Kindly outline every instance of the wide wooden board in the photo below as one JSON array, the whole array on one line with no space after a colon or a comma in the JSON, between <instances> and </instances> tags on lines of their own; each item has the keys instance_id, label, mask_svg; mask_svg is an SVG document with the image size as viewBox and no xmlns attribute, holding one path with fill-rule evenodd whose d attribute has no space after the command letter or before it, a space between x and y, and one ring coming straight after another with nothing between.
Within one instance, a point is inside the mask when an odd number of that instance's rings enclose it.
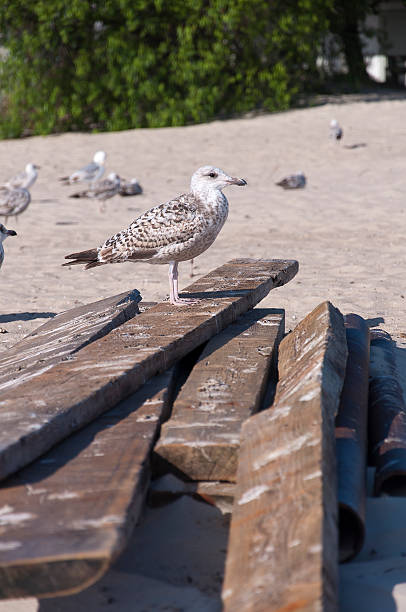
<instances>
[{"instance_id":1,"label":"wide wooden board","mask_svg":"<svg viewBox=\"0 0 406 612\"><path fill-rule=\"evenodd\" d=\"M40 597L74 593L88 586L102 575L126 544L132 528L139 516L148 487L150 471L150 453L162 419L166 417L169 408L172 385L172 370L153 378L129 398L57 446L47 454L0 484L0 598L36 596Z\"/></svg>"},{"instance_id":2,"label":"wide wooden board","mask_svg":"<svg viewBox=\"0 0 406 612\"><path fill-rule=\"evenodd\" d=\"M33 460L59 441L101 414L135 391L154 375L165 370L186 354L209 339L262 299L273 288L284 284L294 277L298 269L297 261L263 260L238 260L227 263L188 287L190 294L201 299L201 303L177 308L166 301L124 323L104 337L91 343L40 375L3 393L0 404L0 418L4 425L0 435L0 478L4 478Z\"/></svg>"},{"instance_id":3,"label":"wide wooden board","mask_svg":"<svg viewBox=\"0 0 406 612\"><path fill-rule=\"evenodd\" d=\"M276 363L277 348L284 333L284 310L256 308L244 315L208 342L174 403L171 418L163 426L161 435L155 447L155 453L167 462L169 469L174 469L188 479L202 481L215 480L235 482L242 422L258 410L267 384L272 362Z\"/></svg>"},{"instance_id":4,"label":"wide wooden board","mask_svg":"<svg viewBox=\"0 0 406 612\"><path fill-rule=\"evenodd\" d=\"M345 373L347 351L343 317L328 301L320 305L311 313L281 342L279 350L279 380L273 407L249 418L242 429L240 453L223 592L224 609L228 612L265 612L299 610L308 612L337 610L338 553L334 421Z\"/></svg>"},{"instance_id":5,"label":"wide wooden board","mask_svg":"<svg viewBox=\"0 0 406 612\"><path fill-rule=\"evenodd\" d=\"M47 370L70 354L87 344L107 334L112 330L139 313L138 303L142 300L138 290L132 290L99 301L74 308L59 314L39 327L3 354L0 359L0 393L7 389L27 381Z\"/></svg>"}]
</instances>

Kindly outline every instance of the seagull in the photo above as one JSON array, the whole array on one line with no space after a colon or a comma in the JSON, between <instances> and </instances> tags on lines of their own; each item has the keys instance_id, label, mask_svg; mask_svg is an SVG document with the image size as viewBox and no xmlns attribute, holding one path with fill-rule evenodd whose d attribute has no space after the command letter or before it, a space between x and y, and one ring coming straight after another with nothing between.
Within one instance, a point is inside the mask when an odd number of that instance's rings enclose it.
<instances>
[{"instance_id":1,"label":"seagull","mask_svg":"<svg viewBox=\"0 0 406 612\"><path fill-rule=\"evenodd\" d=\"M207 250L214 241L226 221L228 213L228 202L222 191L227 185L237 185L242 186L247 184L244 179L229 176L224 171L212 166L203 166L192 175L190 192L179 196L165 203L152 208L133 221L128 228L112 236L100 247L67 255L65 259L74 260L62 265L84 264L86 269L110 263L118 263L128 261L141 261L153 264L169 264L170 303L175 305L194 304L196 300L181 299L178 294L178 262L192 259Z\"/></svg>"},{"instance_id":2,"label":"seagull","mask_svg":"<svg viewBox=\"0 0 406 612\"><path fill-rule=\"evenodd\" d=\"M125 180L126 179L121 179L120 183L119 194L122 196L130 196L135 195L142 194L143 191L141 186L136 178L134 178L129 181Z\"/></svg>"},{"instance_id":3,"label":"seagull","mask_svg":"<svg viewBox=\"0 0 406 612\"><path fill-rule=\"evenodd\" d=\"M275 184L282 187L285 189L293 189L304 188L306 184L306 178L303 172L299 170L299 172L295 174L289 175Z\"/></svg>"},{"instance_id":4,"label":"seagull","mask_svg":"<svg viewBox=\"0 0 406 612\"><path fill-rule=\"evenodd\" d=\"M16 216L22 213L29 206L31 199L30 192L24 188L18 188L12 189L4 186L0 188L0 215L5 216L5 222L7 222L8 217L13 215Z\"/></svg>"},{"instance_id":5,"label":"seagull","mask_svg":"<svg viewBox=\"0 0 406 612\"><path fill-rule=\"evenodd\" d=\"M2 265L4 260L4 252L3 241L9 236L14 236L18 234L13 230L7 230L7 228L2 224L0 224L0 269Z\"/></svg>"},{"instance_id":6,"label":"seagull","mask_svg":"<svg viewBox=\"0 0 406 612\"><path fill-rule=\"evenodd\" d=\"M18 188L29 189L33 185L37 178L38 174L37 170L40 169L40 166L30 163L25 166L25 170L17 174L4 184L11 189Z\"/></svg>"},{"instance_id":7,"label":"seagull","mask_svg":"<svg viewBox=\"0 0 406 612\"><path fill-rule=\"evenodd\" d=\"M59 179L63 184L67 185L82 182L92 183L100 179L104 172L104 163L106 159L106 153L103 151L97 151L93 157L93 161L84 167L74 172L69 176L62 177Z\"/></svg>"},{"instance_id":8,"label":"seagull","mask_svg":"<svg viewBox=\"0 0 406 612\"><path fill-rule=\"evenodd\" d=\"M330 123L330 129L329 138L339 141L342 139L343 135L343 131L336 119L332 119Z\"/></svg>"},{"instance_id":9,"label":"seagull","mask_svg":"<svg viewBox=\"0 0 406 612\"><path fill-rule=\"evenodd\" d=\"M72 194L68 197L75 198L83 198L96 199L101 202L112 197L118 193L120 188L120 177L114 172L108 175L107 179L95 182L86 190Z\"/></svg>"}]
</instances>

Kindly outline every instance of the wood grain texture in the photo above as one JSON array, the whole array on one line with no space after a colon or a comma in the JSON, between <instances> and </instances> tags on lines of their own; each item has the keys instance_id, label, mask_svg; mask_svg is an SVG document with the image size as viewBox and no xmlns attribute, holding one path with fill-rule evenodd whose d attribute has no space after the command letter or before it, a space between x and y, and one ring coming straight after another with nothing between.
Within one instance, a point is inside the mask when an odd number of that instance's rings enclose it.
<instances>
[{"instance_id":1,"label":"wood grain texture","mask_svg":"<svg viewBox=\"0 0 406 612\"><path fill-rule=\"evenodd\" d=\"M281 342L279 350L279 380L273 407L249 418L243 425L241 446L223 592L224 609L228 612L265 612L299 610L308 612L337 610L338 546L334 421L345 373L347 351L343 317L328 301L321 304L311 313Z\"/></svg>"},{"instance_id":2,"label":"wood grain texture","mask_svg":"<svg viewBox=\"0 0 406 612\"><path fill-rule=\"evenodd\" d=\"M129 398L57 446L47 454L2 483L0 487L0 597L4 598L69 594L85 588L101 576L124 547L141 511L149 482L150 470L150 453L161 423L169 407L172 383L172 370L153 378Z\"/></svg>"},{"instance_id":3,"label":"wood grain texture","mask_svg":"<svg viewBox=\"0 0 406 612\"><path fill-rule=\"evenodd\" d=\"M63 361L31 380L3 393L0 404L0 418L5 425L0 433L0 478L6 477L36 458L55 444L92 420L138 389L152 376L167 369L177 360L213 336L262 299L272 288L282 285L295 276L298 266L296 261L262 260L233 260L204 277L189 287L189 292L201 298L201 303L180 308L167 303L161 303L113 330L106 336L89 344Z\"/></svg>"},{"instance_id":4,"label":"wood grain texture","mask_svg":"<svg viewBox=\"0 0 406 612\"><path fill-rule=\"evenodd\" d=\"M171 418L163 426L161 434L154 451L169 464L169 468L181 473L189 479L198 481L217 480L235 482L242 422L259 409L279 343L284 333L284 311L258 308L247 313L208 342L174 403Z\"/></svg>"},{"instance_id":5,"label":"wood grain texture","mask_svg":"<svg viewBox=\"0 0 406 612\"><path fill-rule=\"evenodd\" d=\"M0 392L29 380L45 371L85 345L106 335L112 330L139 313L138 303L142 300L138 290L133 290L108 298L63 312L48 321L11 348L0 357Z\"/></svg>"}]
</instances>

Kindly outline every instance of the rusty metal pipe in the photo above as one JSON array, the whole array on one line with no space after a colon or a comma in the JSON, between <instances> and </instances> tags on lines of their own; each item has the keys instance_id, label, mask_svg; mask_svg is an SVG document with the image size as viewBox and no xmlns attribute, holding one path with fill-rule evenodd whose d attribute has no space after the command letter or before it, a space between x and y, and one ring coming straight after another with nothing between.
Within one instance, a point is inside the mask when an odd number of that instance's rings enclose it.
<instances>
[{"instance_id":1,"label":"rusty metal pipe","mask_svg":"<svg viewBox=\"0 0 406 612\"><path fill-rule=\"evenodd\" d=\"M339 521L339 558L340 562L348 561L356 555L362 547L365 535L366 470L367 466L367 428L369 349L369 329L365 319L355 314L349 314L344 317L348 350L346 372L335 428L337 463L338 485Z\"/></svg>"},{"instance_id":2,"label":"rusty metal pipe","mask_svg":"<svg viewBox=\"0 0 406 612\"><path fill-rule=\"evenodd\" d=\"M376 495L384 493L395 496L406 496L406 409L401 386L399 382L396 364L393 340L387 332L378 329L371 331L370 370L369 391L369 423L368 430L370 463L376 467L374 487Z\"/></svg>"}]
</instances>

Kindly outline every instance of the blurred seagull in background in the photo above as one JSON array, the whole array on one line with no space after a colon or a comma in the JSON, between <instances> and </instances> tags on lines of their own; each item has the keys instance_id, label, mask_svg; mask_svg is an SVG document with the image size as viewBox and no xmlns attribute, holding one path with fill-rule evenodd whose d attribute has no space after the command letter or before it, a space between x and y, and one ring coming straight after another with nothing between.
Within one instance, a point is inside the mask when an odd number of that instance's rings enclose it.
<instances>
[{"instance_id":1,"label":"blurred seagull in background","mask_svg":"<svg viewBox=\"0 0 406 612\"><path fill-rule=\"evenodd\" d=\"M11 189L17 188L28 189L33 185L37 178L38 174L37 170L40 169L40 166L30 163L25 166L25 170L17 174L5 183L5 186Z\"/></svg>"},{"instance_id":2,"label":"blurred seagull in background","mask_svg":"<svg viewBox=\"0 0 406 612\"><path fill-rule=\"evenodd\" d=\"M299 170L299 172L295 174L289 175L275 184L285 189L293 189L304 188L306 184L306 178L303 172Z\"/></svg>"},{"instance_id":3,"label":"blurred seagull in background","mask_svg":"<svg viewBox=\"0 0 406 612\"><path fill-rule=\"evenodd\" d=\"M141 186L136 178L134 178L129 181L121 178L120 183L119 194L122 196L130 196L142 194L143 191Z\"/></svg>"},{"instance_id":4,"label":"blurred seagull in background","mask_svg":"<svg viewBox=\"0 0 406 612\"><path fill-rule=\"evenodd\" d=\"M104 165L106 158L106 153L103 151L97 151L94 156L92 162L80 169L74 172L69 176L62 177L59 179L64 185L68 185L78 183L92 183L100 179L104 172Z\"/></svg>"},{"instance_id":5,"label":"blurred seagull in background","mask_svg":"<svg viewBox=\"0 0 406 612\"><path fill-rule=\"evenodd\" d=\"M68 255L64 258L71 260L65 266L83 264L87 269L106 264L141 261L153 264L169 264L170 302L175 305L194 304L196 300L181 299L178 294L178 262L192 259L207 250L214 241L226 221L228 213L228 202L221 190L230 185L238 185L242 186L247 184L244 179L229 176L224 171L212 166L205 166L200 168L192 175L190 192L178 196L147 211L130 224L128 228L114 235L98 247Z\"/></svg>"},{"instance_id":6,"label":"blurred seagull in background","mask_svg":"<svg viewBox=\"0 0 406 612\"><path fill-rule=\"evenodd\" d=\"M16 188L12 189L4 186L0 188L0 215L5 216L5 222L7 222L8 217L14 215L15 217L25 211L31 200L30 192L24 188Z\"/></svg>"},{"instance_id":7,"label":"blurred seagull in background","mask_svg":"<svg viewBox=\"0 0 406 612\"><path fill-rule=\"evenodd\" d=\"M82 198L95 199L102 203L106 200L116 195L119 191L121 182L119 176L113 172L108 175L107 179L95 182L86 190L69 195L70 198ZM100 209L101 213L104 209L103 203Z\"/></svg>"},{"instance_id":8,"label":"blurred seagull in background","mask_svg":"<svg viewBox=\"0 0 406 612\"><path fill-rule=\"evenodd\" d=\"M0 269L2 265L4 260L4 252L3 241L9 236L13 236L17 235L15 231L13 230L7 230L7 228L2 224L0 224Z\"/></svg>"},{"instance_id":9,"label":"blurred seagull in background","mask_svg":"<svg viewBox=\"0 0 406 612\"><path fill-rule=\"evenodd\" d=\"M338 122L336 119L332 119L330 123L330 130L329 137L330 139L334 139L335 141L339 141L342 139L343 135L343 131Z\"/></svg>"}]
</instances>

